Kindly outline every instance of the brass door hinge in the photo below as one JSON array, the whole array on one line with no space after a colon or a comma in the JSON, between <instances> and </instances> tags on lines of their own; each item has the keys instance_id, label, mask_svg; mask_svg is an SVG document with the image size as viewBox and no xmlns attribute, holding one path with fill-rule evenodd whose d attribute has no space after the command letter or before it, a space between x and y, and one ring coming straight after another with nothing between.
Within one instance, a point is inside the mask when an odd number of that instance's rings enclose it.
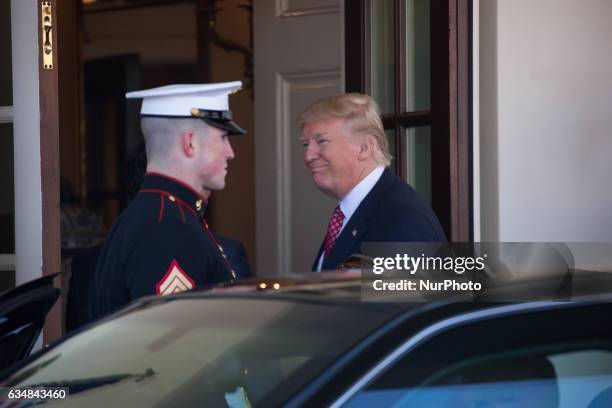
<instances>
[{"instance_id":1,"label":"brass door hinge","mask_svg":"<svg viewBox=\"0 0 612 408\"><path fill-rule=\"evenodd\" d=\"M53 37L52 32L53 28L52 11L51 1L41 1L41 26L42 40L41 45L43 65L43 69L53 69Z\"/></svg>"}]
</instances>

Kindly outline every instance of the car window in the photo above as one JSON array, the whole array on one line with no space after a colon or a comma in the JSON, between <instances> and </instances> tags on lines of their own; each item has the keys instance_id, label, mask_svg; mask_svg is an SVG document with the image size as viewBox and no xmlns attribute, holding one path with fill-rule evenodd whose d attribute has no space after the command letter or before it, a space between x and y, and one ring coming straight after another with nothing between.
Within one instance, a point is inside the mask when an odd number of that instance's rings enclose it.
<instances>
[{"instance_id":1,"label":"car window","mask_svg":"<svg viewBox=\"0 0 612 408\"><path fill-rule=\"evenodd\" d=\"M402 375L403 370L391 370L386 373L384 382L375 382L356 395L346 406L353 407L385 406L390 407L473 408L522 408L526 407L541 408L575 408L579 407L596 408L612 406L612 368L612 351L608 349L594 348L590 344L579 347L573 345L571 351L561 352L543 349L515 351L501 354L487 355L458 362L435 373L417 385L401 387L402 378L394 378L395 374Z\"/></svg>"},{"instance_id":2,"label":"car window","mask_svg":"<svg viewBox=\"0 0 612 408\"><path fill-rule=\"evenodd\" d=\"M409 336L404 341L414 346L402 348L397 360L391 362L376 373L370 381L347 402L350 407L380 405L394 407L410 407L414 406L475 408L498 407L550 407L569 408L579 407L598 408L612 387L612 327L607 323L612 312L612 304L608 302L572 302L574 303L516 304L496 307L454 317L436 324L438 328L415 344ZM608 406L612 407L612 400L608 399Z\"/></svg>"},{"instance_id":3,"label":"car window","mask_svg":"<svg viewBox=\"0 0 612 408\"><path fill-rule=\"evenodd\" d=\"M141 406L203 406L241 406L247 403L256 406L274 406L284 401L375 328L390 318L389 309L383 306L343 302L226 298L182 298L151 307L144 307L96 326L66 340L13 374L5 384L24 386L53 384L70 387L70 397L66 402L83 406L104 405L106 401L134 402Z\"/></svg>"}]
</instances>

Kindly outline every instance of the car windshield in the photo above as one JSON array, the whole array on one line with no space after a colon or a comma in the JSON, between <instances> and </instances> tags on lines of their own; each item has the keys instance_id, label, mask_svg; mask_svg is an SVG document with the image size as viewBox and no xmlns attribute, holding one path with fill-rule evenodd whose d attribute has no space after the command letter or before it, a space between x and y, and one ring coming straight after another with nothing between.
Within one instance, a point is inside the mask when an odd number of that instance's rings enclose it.
<instances>
[{"instance_id":1,"label":"car windshield","mask_svg":"<svg viewBox=\"0 0 612 408\"><path fill-rule=\"evenodd\" d=\"M361 339L393 315L389 305L304 298L299 300L282 298L216 297L201 298L180 297L173 300L145 305L125 314L97 325L62 342L17 371L5 382L5 386L61 386L69 388L70 397L63 402L77 406L108 405L110 401L132 402L145 406L271 406L281 404Z\"/></svg>"}]
</instances>

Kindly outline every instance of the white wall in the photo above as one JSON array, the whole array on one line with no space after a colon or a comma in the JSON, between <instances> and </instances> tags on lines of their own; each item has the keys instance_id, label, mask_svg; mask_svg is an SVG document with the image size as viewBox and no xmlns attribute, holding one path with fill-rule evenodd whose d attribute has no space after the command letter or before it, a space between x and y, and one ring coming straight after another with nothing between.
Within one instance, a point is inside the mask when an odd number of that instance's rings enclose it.
<instances>
[{"instance_id":1,"label":"white wall","mask_svg":"<svg viewBox=\"0 0 612 408\"><path fill-rule=\"evenodd\" d=\"M480 140L480 178L477 182L480 192L480 241L519 241L612 242L612 0L480 0L478 7L479 57L479 129L474 140Z\"/></svg>"}]
</instances>

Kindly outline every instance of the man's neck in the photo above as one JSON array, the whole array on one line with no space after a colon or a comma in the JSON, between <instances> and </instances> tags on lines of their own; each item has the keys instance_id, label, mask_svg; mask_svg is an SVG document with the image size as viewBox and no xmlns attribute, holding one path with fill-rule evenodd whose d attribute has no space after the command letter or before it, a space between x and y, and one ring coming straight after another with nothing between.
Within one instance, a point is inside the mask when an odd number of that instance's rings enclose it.
<instances>
[{"instance_id":1,"label":"man's neck","mask_svg":"<svg viewBox=\"0 0 612 408\"><path fill-rule=\"evenodd\" d=\"M147 172L159 173L170 177L180 181L190 187L200 195L207 198L210 194L207 190L203 190L199 185L188 177L186 177L184 172L180 171L180 169L169 167L171 166L166 166L155 163L149 163L147 166Z\"/></svg>"},{"instance_id":2,"label":"man's neck","mask_svg":"<svg viewBox=\"0 0 612 408\"><path fill-rule=\"evenodd\" d=\"M365 165L357 172L355 176L354 181L349 189L340 197L338 197L339 202L346 197L355 187L375 169L378 167L378 163L371 161L373 162L369 162Z\"/></svg>"}]
</instances>

